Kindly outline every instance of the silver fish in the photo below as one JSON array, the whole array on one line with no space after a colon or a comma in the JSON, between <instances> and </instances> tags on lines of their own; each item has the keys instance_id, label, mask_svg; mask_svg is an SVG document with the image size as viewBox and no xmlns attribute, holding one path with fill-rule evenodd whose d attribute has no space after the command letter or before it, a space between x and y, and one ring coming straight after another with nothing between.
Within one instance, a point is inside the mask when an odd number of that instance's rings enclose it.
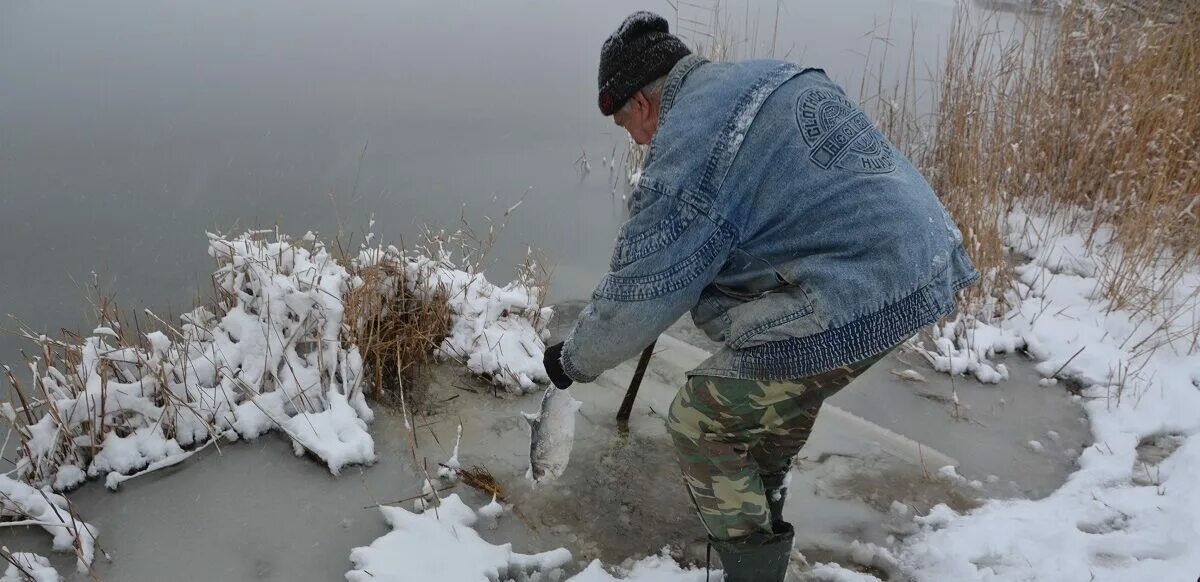
<instances>
[{"instance_id":1,"label":"silver fish","mask_svg":"<svg viewBox=\"0 0 1200 582\"><path fill-rule=\"evenodd\" d=\"M560 390L551 384L543 394L539 414L522 413L530 426L531 431L530 450L530 466L526 476L533 480L535 484L541 484L558 479L566 469L574 442L575 416L582 403L572 397L568 390Z\"/></svg>"}]
</instances>

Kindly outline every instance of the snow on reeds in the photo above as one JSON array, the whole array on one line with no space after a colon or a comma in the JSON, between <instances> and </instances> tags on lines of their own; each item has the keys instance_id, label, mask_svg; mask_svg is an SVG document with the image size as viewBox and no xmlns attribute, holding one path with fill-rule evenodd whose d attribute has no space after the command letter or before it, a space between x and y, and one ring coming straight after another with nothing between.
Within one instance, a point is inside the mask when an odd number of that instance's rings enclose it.
<instances>
[{"instance_id":1,"label":"snow on reeds","mask_svg":"<svg viewBox=\"0 0 1200 582\"><path fill-rule=\"evenodd\" d=\"M474 269L459 270L444 244L435 244L432 258L381 245L361 248L356 258L342 262L313 233L297 239L271 231L253 231L237 236L209 235L208 252L216 261L214 302L183 314L177 326L148 311L129 322L104 296L95 301L99 324L86 336L65 333L61 340L22 331L37 348L21 369L3 368L12 389L12 400L0 406L18 441L16 470L0 479L0 505L6 517L40 525L55 535L56 549L76 549L82 568L93 561L95 529L81 522L56 492L71 489L90 478L102 477L112 490L128 479L182 462L206 447L279 431L292 440L296 454L314 456L336 475L344 466L375 461L374 443L366 427L374 416L364 396L404 395L416 383L403 384L405 373L429 365L435 357L456 360L503 389L520 393L548 381L542 368L543 336L552 311L544 306L544 274L531 259L519 270L517 280L500 288Z\"/></svg>"}]
</instances>

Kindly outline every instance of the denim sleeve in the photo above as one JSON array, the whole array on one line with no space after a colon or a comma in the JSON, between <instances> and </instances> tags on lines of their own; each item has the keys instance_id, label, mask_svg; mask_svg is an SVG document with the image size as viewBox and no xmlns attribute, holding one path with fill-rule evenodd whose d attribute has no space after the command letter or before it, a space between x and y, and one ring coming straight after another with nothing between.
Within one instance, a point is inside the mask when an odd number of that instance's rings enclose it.
<instances>
[{"instance_id":1,"label":"denim sleeve","mask_svg":"<svg viewBox=\"0 0 1200 582\"><path fill-rule=\"evenodd\" d=\"M734 243L734 231L699 210L696 206L676 197L643 191L635 194L635 214L621 227L609 272L601 280L567 340L562 355L563 369L573 380L591 382L603 372L636 355L677 319L696 304L702 291L719 273Z\"/></svg>"}]
</instances>

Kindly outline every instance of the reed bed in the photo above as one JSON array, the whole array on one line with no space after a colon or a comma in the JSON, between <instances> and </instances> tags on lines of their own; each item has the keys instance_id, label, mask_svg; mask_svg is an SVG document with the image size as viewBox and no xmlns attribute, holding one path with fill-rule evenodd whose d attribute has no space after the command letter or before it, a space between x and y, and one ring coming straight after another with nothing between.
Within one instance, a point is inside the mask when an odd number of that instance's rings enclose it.
<instances>
[{"instance_id":1,"label":"reed bed","mask_svg":"<svg viewBox=\"0 0 1200 582\"><path fill-rule=\"evenodd\" d=\"M893 135L894 141L916 160L963 229L969 253L986 276L985 283L967 292L971 305L984 316L1000 315L1014 270L1006 238L1022 227L1005 223L1014 208L1048 217L1065 233L1080 233L1098 261L1099 294L1114 308L1173 321L1180 314L1164 313L1181 302L1163 301L1197 259L1200 242L1197 201L1200 196L1200 60L1200 6L1194 3L1066 2L1054 13L1028 16L1021 32L1001 32L993 18L960 10L941 69L929 82L937 95L926 140L914 139L913 134Z\"/></svg>"}]
</instances>

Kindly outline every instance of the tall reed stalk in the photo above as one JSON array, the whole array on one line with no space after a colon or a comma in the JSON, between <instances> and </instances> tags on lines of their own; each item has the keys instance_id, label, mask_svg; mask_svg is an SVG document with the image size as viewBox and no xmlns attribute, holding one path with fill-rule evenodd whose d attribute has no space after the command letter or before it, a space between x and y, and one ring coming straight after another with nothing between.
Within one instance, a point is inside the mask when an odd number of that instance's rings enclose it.
<instances>
[{"instance_id":1,"label":"tall reed stalk","mask_svg":"<svg viewBox=\"0 0 1200 582\"><path fill-rule=\"evenodd\" d=\"M919 144L899 135L895 141L917 160L962 227L973 259L994 281L971 292L974 299L996 298L1005 290L1012 270L1004 246L1004 220L1014 206L1054 217L1066 229L1085 233L1088 246L1103 245L1112 251L1099 254L1100 292L1112 307L1150 314L1169 306L1160 301L1197 259L1200 242L1197 201L1200 192L1200 3L1141 6L1123 2L1103 4L1069 2L1056 15L1030 18L1023 32L1003 35L989 18L978 22L966 11L959 12L940 72L934 79L938 97L934 106L931 141Z\"/></svg>"}]
</instances>

